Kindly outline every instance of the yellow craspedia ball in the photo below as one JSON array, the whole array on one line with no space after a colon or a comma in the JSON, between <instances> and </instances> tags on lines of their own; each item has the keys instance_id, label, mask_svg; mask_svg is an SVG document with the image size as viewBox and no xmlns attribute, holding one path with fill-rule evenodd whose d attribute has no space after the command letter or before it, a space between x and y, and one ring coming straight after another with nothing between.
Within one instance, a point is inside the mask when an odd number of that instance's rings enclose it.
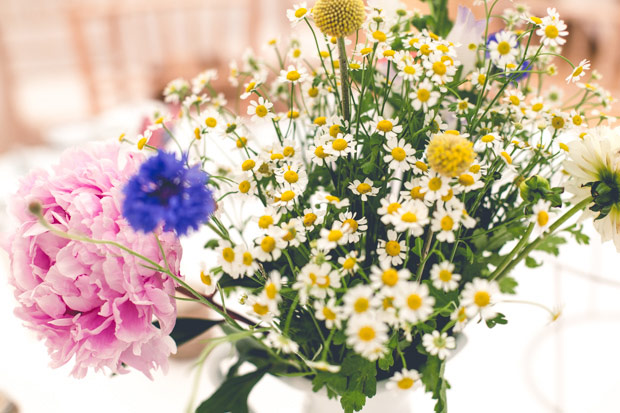
<instances>
[{"instance_id":1,"label":"yellow craspedia ball","mask_svg":"<svg viewBox=\"0 0 620 413\"><path fill-rule=\"evenodd\" d=\"M442 175L448 177L454 177L459 175L469 169L475 158L475 153L473 149L473 143L457 133L450 133L453 131L448 131L447 133L435 134L430 141L426 150L426 155L429 165L433 170Z\"/></svg>"},{"instance_id":2,"label":"yellow craspedia ball","mask_svg":"<svg viewBox=\"0 0 620 413\"><path fill-rule=\"evenodd\" d=\"M365 12L363 0L317 0L313 8L313 14L314 20L319 29L325 34L329 36L343 37L351 34L359 29L363 24L365 16Z\"/></svg>"}]
</instances>

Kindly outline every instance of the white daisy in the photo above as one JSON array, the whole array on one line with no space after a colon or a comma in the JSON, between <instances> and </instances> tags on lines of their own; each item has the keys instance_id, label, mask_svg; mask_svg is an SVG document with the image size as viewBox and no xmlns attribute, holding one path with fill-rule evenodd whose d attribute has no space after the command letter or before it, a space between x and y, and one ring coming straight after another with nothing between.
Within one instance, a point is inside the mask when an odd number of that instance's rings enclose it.
<instances>
[{"instance_id":1,"label":"white daisy","mask_svg":"<svg viewBox=\"0 0 620 413\"><path fill-rule=\"evenodd\" d=\"M472 282L466 284L461 294L461 305L466 308L467 316L471 318L478 314L486 320L494 318L498 313L492 308L500 292L497 282L475 277Z\"/></svg>"},{"instance_id":2,"label":"white daisy","mask_svg":"<svg viewBox=\"0 0 620 413\"><path fill-rule=\"evenodd\" d=\"M368 201L368 197L375 196L379 193L379 188L373 187L373 181L368 178L365 178L363 183L358 180L355 180L349 184L348 188L355 194L360 196L361 200L365 202Z\"/></svg>"},{"instance_id":3,"label":"white daisy","mask_svg":"<svg viewBox=\"0 0 620 413\"><path fill-rule=\"evenodd\" d=\"M424 334L422 341L423 346L428 353L433 356L437 356L440 360L444 360L451 352L456 346L456 342L453 336L448 337L448 334L445 332L441 333L436 330L429 334Z\"/></svg>"},{"instance_id":4,"label":"white daisy","mask_svg":"<svg viewBox=\"0 0 620 413\"><path fill-rule=\"evenodd\" d=\"M402 204L402 206L394 215L391 222L394 226L395 231L400 232L408 231L412 235L416 237L422 236L424 232L424 228L430 221L428 217L428 208L422 201L416 200L409 200Z\"/></svg>"},{"instance_id":5,"label":"white daisy","mask_svg":"<svg viewBox=\"0 0 620 413\"><path fill-rule=\"evenodd\" d=\"M399 241L397 232L393 230L387 230L387 240L378 240L377 251L379 262L382 264L399 265L403 263L406 256L406 244L405 240Z\"/></svg>"},{"instance_id":6,"label":"white daisy","mask_svg":"<svg viewBox=\"0 0 620 413\"><path fill-rule=\"evenodd\" d=\"M409 171L416 162L415 153L415 149L408 143L403 138L399 139L395 137L389 137L383 147L388 154L384 156L384 160L388 165L389 168L395 171Z\"/></svg>"},{"instance_id":7,"label":"white daisy","mask_svg":"<svg viewBox=\"0 0 620 413\"><path fill-rule=\"evenodd\" d=\"M380 267L378 266L371 266L371 273L370 277L371 285L375 290L381 290L385 288L392 289L397 289L403 282L408 280L411 276L410 270L405 269L397 270L387 263L383 262Z\"/></svg>"},{"instance_id":8,"label":"white daisy","mask_svg":"<svg viewBox=\"0 0 620 413\"><path fill-rule=\"evenodd\" d=\"M383 355L386 350L385 346L388 340L388 329L387 325L377 320L374 316L367 315L350 318L346 329L347 338L346 342L348 346L352 347L354 351L371 361L375 361Z\"/></svg>"},{"instance_id":9,"label":"white daisy","mask_svg":"<svg viewBox=\"0 0 620 413\"><path fill-rule=\"evenodd\" d=\"M376 295L373 289L367 285L360 284L347 290L343 297L343 304L342 309L345 316L348 317L357 316L371 312L373 312L380 307L381 303L380 299Z\"/></svg>"},{"instance_id":10,"label":"white daisy","mask_svg":"<svg viewBox=\"0 0 620 413\"><path fill-rule=\"evenodd\" d=\"M390 390L405 391L412 391L420 387L422 383L418 371L414 370L403 369L399 372L397 372L390 378L386 384L386 388Z\"/></svg>"},{"instance_id":11,"label":"white daisy","mask_svg":"<svg viewBox=\"0 0 620 413\"><path fill-rule=\"evenodd\" d=\"M334 328L341 329L342 325L343 315L341 307L336 306L335 298L331 297L327 302L319 300L314 302L315 316L318 320L324 321L326 328L330 329Z\"/></svg>"},{"instance_id":12,"label":"white daisy","mask_svg":"<svg viewBox=\"0 0 620 413\"><path fill-rule=\"evenodd\" d=\"M461 278L461 275L454 273L455 265L448 261L444 261L433 265L430 272L431 278L433 282L433 286L438 289L448 292L457 288L458 288L458 282Z\"/></svg>"},{"instance_id":13,"label":"white daisy","mask_svg":"<svg viewBox=\"0 0 620 413\"><path fill-rule=\"evenodd\" d=\"M430 316L433 311L433 307L435 303L435 298L429 295L429 288L424 284L420 284L416 282L405 282L399 289L395 304L399 312L399 317L403 320L415 324L425 320Z\"/></svg>"}]
</instances>

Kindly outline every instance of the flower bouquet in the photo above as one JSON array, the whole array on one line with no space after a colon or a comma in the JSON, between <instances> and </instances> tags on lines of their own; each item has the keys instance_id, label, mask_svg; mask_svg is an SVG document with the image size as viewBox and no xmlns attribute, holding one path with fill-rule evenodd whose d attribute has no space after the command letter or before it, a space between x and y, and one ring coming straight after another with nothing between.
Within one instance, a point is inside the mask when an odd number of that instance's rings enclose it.
<instances>
[{"instance_id":1,"label":"flower bouquet","mask_svg":"<svg viewBox=\"0 0 620 413\"><path fill-rule=\"evenodd\" d=\"M246 396L263 375L300 376L339 400L344 412L360 411L382 380L394 391L410 391L420 386L433 394L437 412L447 412L445 364L467 322L485 322L489 328L508 322L493 306L514 292L518 282L509 275L518 263L540 266L529 254L538 250L557 255L567 236L588 243L575 216L593 217L595 228L620 249L620 131L608 127L614 120L605 114L613 99L595 82L600 76L594 71L583 84L590 65L586 59L575 65L559 54L568 31L554 8L544 16L532 16L523 5L499 14L504 29L491 34L488 23L499 1L478 0L487 18L477 22L469 9L461 8L454 24L447 17L446 0L428 0L430 15L401 8L391 11L357 0L318 0L311 10L305 2L286 12L291 24L311 33L312 47L271 41L275 61L263 60L247 52L240 64L232 62L229 80L238 90L247 117L240 117L211 86L216 73L210 69L189 82L178 78L165 87L165 100L182 105L179 113L160 115L139 137L70 150L53 170L33 172L23 182L11 208L20 225L10 242L11 278L19 305L15 313L45 339L55 366L75 360L74 376L83 377L90 368L121 374L135 368L147 375L156 367L167 368L167 358L177 346L218 324L226 335L208 341L201 361L218 343L235 343L238 358L218 390L198 406L197 412L248 412ZM204 227L205 267L196 268L204 287L196 289L180 274L180 236ZM222 316L216 320L176 318L176 299L200 302ZM564 100L547 87L547 78L565 70L573 95ZM149 145L149 137L160 128L172 138L167 149ZM548 310L553 320L560 312Z\"/></svg>"}]
</instances>

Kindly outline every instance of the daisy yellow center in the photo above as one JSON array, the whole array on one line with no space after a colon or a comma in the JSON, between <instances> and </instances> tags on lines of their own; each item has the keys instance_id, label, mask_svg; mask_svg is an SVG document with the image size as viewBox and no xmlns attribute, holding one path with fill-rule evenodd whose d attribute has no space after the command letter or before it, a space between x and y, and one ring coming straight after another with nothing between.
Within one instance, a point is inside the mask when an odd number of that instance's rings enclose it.
<instances>
[{"instance_id":1,"label":"daisy yellow center","mask_svg":"<svg viewBox=\"0 0 620 413\"><path fill-rule=\"evenodd\" d=\"M368 310L370 304L367 298L363 297L360 297L355 301L353 306L356 313L362 313Z\"/></svg>"},{"instance_id":2,"label":"daisy yellow center","mask_svg":"<svg viewBox=\"0 0 620 413\"><path fill-rule=\"evenodd\" d=\"M580 115L575 115L572 119L573 124L577 126L580 126L582 124L583 120Z\"/></svg>"},{"instance_id":3,"label":"daisy yellow center","mask_svg":"<svg viewBox=\"0 0 620 413\"><path fill-rule=\"evenodd\" d=\"M404 149L400 147L394 147L396 148L392 149L391 154L394 159L399 162L402 162L406 157L406 153Z\"/></svg>"},{"instance_id":4,"label":"daisy yellow center","mask_svg":"<svg viewBox=\"0 0 620 413\"><path fill-rule=\"evenodd\" d=\"M395 241L388 241L386 244L385 249L388 255L392 256L392 257L400 255L401 249L399 242Z\"/></svg>"},{"instance_id":5,"label":"daisy yellow center","mask_svg":"<svg viewBox=\"0 0 620 413\"><path fill-rule=\"evenodd\" d=\"M323 159L327 157L328 155L328 154L324 152L324 150L323 146L317 146L314 152L314 153L318 158Z\"/></svg>"},{"instance_id":6,"label":"daisy yellow center","mask_svg":"<svg viewBox=\"0 0 620 413\"><path fill-rule=\"evenodd\" d=\"M203 284L210 286L212 285L212 278L209 274L205 274L204 271L201 271L200 278L201 276L201 282L202 280Z\"/></svg>"},{"instance_id":7,"label":"daisy yellow center","mask_svg":"<svg viewBox=\"0 0 620 413\"><path fill-rule=\"evenodd\" d=\"M370 341L374 339L376 335L375 330L370 326L365 326L360 329L358 334L360 339L363 341Z\"/></svg>"},{"instance_id":8,"label":"daisy yellow center","mask_svg":"<svg viewBox=\"0 0 620 413\"><path fill-rule=\"evenodd\" d=\"M406 377L403 378L397 382L397 385L400 389L405 390L410 389L414 384L414 380L410 378Z\"/></svg>"},{"instance_id":9,"label":"daisy yellow center","mask_svg":"<svg viewBox=\"0 0 620 413\"><path fill-rule=\"evenodd\" d=\"M235 254L233 249L229 247L223 248L222 255L224 259L224 260L230 263L232 263L233 262L235 258Z\"/></svg>"},{"instance_id":10,"label":"daisy yellow center","mask_svg":"<svg viewBox=\"0 0 620 413\"><path fill-rule=\"evenodd\" d=\"M422 299L419 295L414 293L414 294L409 295L407 299L407 304L410 309L414 310L414 311L419 309L422 305Z\"/></svg>"},{"instance_id":11,"label":"daisy yellow center","mask_svg":"<svg viewBox=\"0 0 620 413\"><path fill-rule=\"evenodd\" d=\"M270 253L275 249L276 243L274 238L270 236L265 236L262 241L260 245L262 250L267 253Z\"/></svg>"},{"instance_id":12,"label":"daisy yellow center","mask_svg":"<svg viewBox=\"0 0 620 413\"><path fill-rule=\"evenodd\" d=\"M474 303L479 307L486 307L490 302L490 296L488 292L484 291L477 291L474 296Z\"/></svg>"},{"instance_id":13,"label":"daisy yellow center","mask_svg":"<svg viewBox=\"0 0 620 413\"><path fill-rule=\"evenodd\" d=\"M395 286L399 280L398 273L395 269L391 268L386 270L382 273L381 279L384 284L391 287Z\"/></svg>"},{"instance_id":14,"label":"daisy yellow center","mask_svg":"<svg viewBox=\"0 0 620 413\"><path fill-rule=\"evenodd\" d=\"M537 112L541 110L542 110L543 106L543 104L541 103L537 103L533 105L532 108L533 111Z\"/></svg>"},{"instance_id":15,"label":"daisy yellow center","mask_svg":"<svg viewBox=\"0 0 620 413\"><path fill-rule=\"evenodd\" d=\"M283 150L283 155L287 157L291 157L295 155L295 150L294 148L290 146L286 146Z\"/></svg>"},{"instance_id":16,"label":"daisy yellow center","mask_svg":"<svg viewBox=\"0 0 620 413\"><path fill-rule=\"evenodd\" d=\"M281 194L281 200L284 202L288 202L292 200L295 196L295 194L293 191L289 190L285 191Z\"/></svg>"},{"instance_id":17,"label":"daisy yellow center","mask_svg":"<svg viewBox=\"0 0 620 413\"><path fill-rule=\"evenodd\" d=\"M286 76L286 79L292 82L299 80L301 76L299 72L295 70L291 70L293 71L289 71Z\"/></svg>"},{"instance_id":18,"label":"daisy yellow center","mask_svg":"<svg viewBox=\"0 0 620 413\"><path fill-rule=\"evenodd\" d=\"M559 145L560 149L561 149L567 152L569 151L569 147L564 143L559 143Z\"/></svg>"},{"instance_id":19,"label":"daisy yellow center","mask_svg":"<svg viewBox=\"0 0 620 413\"><path fill-rule=\"evenodd\" d=\"M207 117L205 121L206 126L213 128L217 126L217 121L216 119L212 117Z\"/></svg>"},{"instance_id":20,"label":"daisy yellow center","mask_svg":"<svg viewBox=\"0 0 620 413\"><path fill-rule=\"evenodd\" d=\"M377 129L382 132L388 132L392 131L393 127L393 125L391 121L387 120L382 120L377 123Z\"/></svg>"},{"instance_id":21,"label":"daisy yellow center","mask_svg":"<svg viewBox=\"0 0 620 413\"><path fill-rule=\"evenodd\" d=\"M337 136L340 132L340 126L338 125L332 125L329 129L329 133L331 137L337 137Z\"/></svg>"},{"instance_id":22,"label":"daisy yellow center","mask_svg":"<svg viewBox=\"0 0 620 413\"><path fill-rule=\"evenodd\" d=\"M292 241L295 237L297 233L296 229L294 227L290 227L282 238L284 240L288 242Z\"/></svg>"},{"instance_id":23,"label":"daisy yellow center","mask_svg":"<svg viewBox=\"0 0 620 413\"><path fill-rule=\"evenodd\" d=\"M469 169L469 171L475 174L479 172L480 172L481 166L478 164L473 164Z\"/></svg>"},{"instance_id":24,"label":"daisy yellow center","mask_svg":"<svg viewBox=\"0 0 620 413\"><path fill-rule=\"evenodd\" d=\"M583 72L583 68L582 66L578 66L574 71L572 75L572 77L577 77Z\"/></svg>"},{"instance_id":25,"label":"daisy yellow center","mask_svg":"<svg viewBox=\"0 0 620 413\"><path fill-rule=\"evenodd\" d=\"M464 186L469 186L473 185L475 181L471 174L464 173L466 174L461 174L459 177L459 183Z\"/></svg>"},{"instance_id":26,"label":"daisy yellow center","mask_svg":"<svg viewBox=\"0 0 620 413\"><path fill-rule=\"evenodd\" d=\"M542 19L538 18L540 17L535 16L531 16L530 19L530 20L536 24L540 25L541 23L542 25Z\"/></svg>"},{"instance_id":27,"label":"daisy yellow center","mask_svg":"<svg viewBox=\"0 0 620 413\"><path fill-rule=\"evenodd\" d=\"M424 200L425 196L423 192L421 192L421 186L416 186L411 189L410 194L412 199L420 200Z\"/></svg>"},{"instance_id":28,"label":"daisy yellow center","mask_svg":"<svg viewBox=\"0 0 620 413\"><path fill-rule=\"evenodd\" d=\"M272 225L273 225L274 222L273 217L272 217L268 215L264 215L259 218L258 225L261 229L266 229Z\"/></svg>"},{"instance_id":29,"label":"daisy yellow center","mask_svg":"<svg viewBox=\"0 0 620 413\"><path fill-rule=\"evenodd\" d=\"M463 101L458 103L458 109L463 110L469 109L468 108L469 106L467 101Z\"/></svg>"},{"instance_id":30,"label":"daisy yellow center","mask_svg":"<svg viewBox=\"0 0 620 413\"><path fill-rule=\"evenodd\" d=\"M510 53L511 49L511 47L509 43L505 41L501 41L503 42L498 43L497 47L497 51L502 55L506 55Z\"/></svg>"},{"instance_id":31,"label":"daisy yellow center","mask_svg":"<svg viewBox=\"0 0 620 413\"><path fill-rule=\"evenodd\" d=\"M343 235L342 231L334 229L332 230L330 230L330 231L327 238L329 242L336 242L341 239Z\"/></svg>"},{"instance_id":32,"label":"daisy yellow center","mask_svg":"<svg viewBox=\"0 0 620 413\"><path fill-rule=\"evenodd\" d=\"M236 142L237 149L238 148L243 148L247 143L247 138L243 137L240 137Z\"/></svg>"},{"instance_id":33,"label":"daisy yellow center","mask_svg":"<svg viewBox=\"0 0 620 413\"><path fill-rule=\"evenodd\" d=\"M452 189L449 189L448 194L446 195L441 197L442 201L444 202L448 202L454 195L454 193Z\"/></svg>"},{"instance_id":34,"label":"daisy yellow center","mask_svg":"<svg viewBox=\"0 0 620 413\"><path fill-rule=\"evenodd\" d=\"M326 117L322 116L321 116L314 119L313 123L319 126L325 125L326 123Z\"/></svg>"},{"instance_id":35,"label":"daisy yellow center","mask_svg":"<svg viewBox=\"0 0 620 413\"><path fill-rule=\"evenodd\" d=\"M246 194L244 193L248 193L251 187L251 185L249 181L245 180L243 181L241 181L238 187L240 192Z\"/></svg>"},{"instance_id":36,"label":"daisy yellow center","mask_svg":"<svg viewBox=\"0 0 620 413\"><path fill-rule=\"evenodd\" d=\"M246 86L245 92L249 92L253 90L256 86L256 82L250 82L249 84L248 82L247 88Z\"/></svg>"},{"instance_id":37,"label":"daisy yellow center","mask_svg":"<svg viewBox=\"0 0 620 413\"><path fill-rule=\"evenodd\" d=\"M510 155L507 152L503 151L500 154L508 164L512 164L512 159Z\"/></svg>"},{"instance_id":38,"label":"daisy yellow center","mask_svg":"<svg viewBox=\"0 0 620 413\"><path fill-rule=\"evenodd\" d=\"M486 143L490 143L494 141L495 139L496 138L492 135L488 134L489 135L485 135L481 138L482 142Z\"/></svg>"},{"instance_id":39,"label":"daisy yellow center","mask_svg":"<svg viewBox=\"0 0 620 413\"><path fill-rule=\"evenodd\" d=\"M551 121L552 125L555 129L560 129L564 127L565 123L564 119L562 117L558 116L554 116Z\"/></svg>"},{"instance_id":40,"label":"daisy yellow center","mask_svg":"<svg viewBox=\"0 0 620 413\"><path fill-rule=\"evenodd\" d=\"M545 211L543 210L538 212L537 219L538 225L542 227L546 225L548 223L549 219L549 214Z\"/></svg>"},{"instance_id":41,"label":"daisy yellow center","mask_svg":"<svg viewBox=\"0 0 620 413\"><path fill-rule=\"evenodd\" d=\"M426 89L419 89L417 92L417 98L422 102L427 102L430 98L430 91Z\"/></svg>"},{"instance_id":42,"label":"daisy yellow center","mask_svg":"<svg viewBox=\"0 0 620 413\"><path fill-rule=\"evenodd\" d=\"M295 171L289 170L288 171L284 173L284 179L289 183L295 183L299 180L299 176L298 175Z\"/></svg>"},{"instance_id":43,"label":"daisy yellow center","mask_svg":"<svg viewBox=\"0 0 620 413\"><path fill-rule=\"evenodd\" d=\"M387 37L385 33L381 31L377 30L378 31L373 32L372 37L376 40L380 42L385 42L387 39Z\"/></svg>"},{"instance_id":44,"label":"daisy yellow center","mask_svg":"<svg viewBox=\"0 0 620 413\"><path fill-rule=\"evenodd\" d=\"M420 161L416 161L415 164L416 167L422 171L425 172L428 170L428 167L424 162Z\"/></svg>"},{"instance_id":45,"label":"daisy yellow center","mask_svg":"<svg viewBox=\"0 0 620 413\"><path fill-rule=\"evenodd\" d=\"M401 204L397 202L395 202L390 204L389 204L387 208L387 213L390 214L394 213L395 212L399 209L401 208Z\"/></svg>"},{"instance_id":46,"label":"daisy yellow center","mask_svg":"<svg viewBox=\"0 0 620 413\"><path fill-rule=\"evenodd\" d=\"M265 292L267 297L272 300L276 298L277 293L277 289L274 283L269 282L265 288Z\"/></svg>"},{"instance_id":47,"label":"daisy yellow center","mask_svg":"<svg viewBox=\"0 0 620 413\"><path fill-rule=\"evenodd\" d=\"M452 280L452 272L448 270L444 269L442 269L439 273L439 279L444 282L448 282Z\"/></svg>"},{"instance_id":48,"label":"daisy yellow center","mask_svg":"<svg viewBox=\"0 0 620 413\"><path fill-rule=\"evenodd\" d=\"M369 184L365 183L361 183L356 187L357 191L361 194L365 194L371 192L372 188Z\"/></svg>"},{"instance_id":49,"label":"daisy yellow center","mask_svg":"<svg viewBox=\"0 0 620 413\"><path fill-rule=\"evenodd\" d=\"M317 218L317 215L313 213L308 213L304 215L303 222L304 226L309 226L313 225Z\"/></svg>"},{"instance_id":50,"label":"daisy yellow center","mask_svg":"<svg viewBox=\"0 0 620 413\"><path fill-rule=\"evenodd\" d=\"M452 229L454 225L454 220L449 216L445 216L441 219L440 223L442 230L447 231L453 230Z\"/></svg>"},{"instance_id":51,"label":"daisy yellow center","mask_svg":"<svg viewBox=\"0 0 620 413\"><path fill-rule=\"evenodd\" d=\"M468 169L475 159L475 153L473 149L473 143L462 136L448 133L434 135L427 147L426 153L428 161L432 169L445 176L453 177L458 175Z\"/></svg>"},{"instance_id":52,"label":"daisy yellow center","mask_svg":"<svg viewBox=\"0 0 620 413\"><path fill-rule=\"evenodd\" d=\"M390 296L383 298L382 305L383 309L386 310L394 307L393 300L394 302L394 297L388 297Z\"/></svg>"},{"instance_id":53,"label":"daisy yellow center","mask_svg":"<svg viewBox=\"0 0 620 413\"><path fill-rule=\"evenodd\" d=\"M414 66L408 66L410 65L406 66L405 66L403 70L406 74L410 75L414 75L416 72L416 70Z\"/></svg>"},{"instance_id":54,"label":"daisy yellow center","mask_svg":"<svg viewBox=\"0 0 620 413\"><path fill-rule=\"evenodd\" d=\"M404 222L409 223L414 223L418 221L418 219L415 213L411 212L406 212L401 216L401 220Z\"/></svg>"},{"instance_id":55,"label":"daisy yellow center","mask_svg":"<svg viewBox=\"0 0 620 413\"><path fill-rule=\"evenodd\" d=\"M326 320L334 320L336 319L336 315L332 310L327 307L324 307L322 311L323 314Z\"/></svg>"},{"instance_id":56,"label":"daisy yellow center","mask_svg":"<svg viewBox=\"0 0 620 413\"><path fill-rule=\"evenodd\" d=\"M253 306L253 311L257 314L261 316L263 316L267 314L269 310L268 306L260 304L261 303L255 303Z\"/></svg>"},{"instance_id":57,"label":"daisy yellow center","mask_svg":"<svg viewBox=\"0 0 620 413\"><path fill-rule=\"evenodd\" d=\"M308 94L310 97L314 97L318 96L319 92L318 88L315 87L311 87L313 88L308 89Z\"/></svg>"},{"instance_id":58,"label":"daisy yellow center","mask_svg":"<svg viewBox=\"0 0 620 413\"><path fill-rule=\"evenodd\" d=\"M356 220L352 219L348 219L343 222L343 225L348 225L351 230L351 231L355 232L358 228L358 224Z\"/></svg>"},{"instance_id":59,"label":"daisy yellow center","mask_svg":"<svg viewBox=\"0 0 620 413\"><path fill-rule=\"evenodd\" d=\"M257 105L255 111L256 115L260 117L264 117L267 115L268 111L268 110L265 105Z\"/></svg>"},{"instance_id":60,"label":"daisy yellow center","mask_svg":"<svg viewBox=\"0 0 620 413\"><path fill-rule=\"evenodd\" d=\"M351 270L355 266L356 262L355 258L351 257L348 257L343 263L342 265L343 269L347 270Z\"/></svg>"},{"instance_id":61,"label":"daisy yellow center","mask_svg":"<svg viewBox=\"0 0 620 413\"><path fill-rule=\"evenodd\" d=\"M421 53L426 56L428 56L431 52L432 51L429 45L427 44L423 44L420 48L420 53Z\"/></svg>"},{"instance_id":62,"label":"daisy yellow center","mask_svg":"<svg viewBox=\"0 0 620 413\"><path fill-rule=\"evenodd\" d=\"M332 195L328 195L324 198L326 198L326 200L332 203L336 203L340 202L340 198L337 197Z\"/></svg>"},{"instance_id":63,"label":"daisy yellow center","mask_svg":"<svg viewBox=\"0 0 620 413\"><path fill-rule=\"evenodd\" d=\"M433 191L438 191L440 190L442 186L442 182L441 178L437 177L433 177L435 178L430 179L428 185L429 189Z\"/></svg>"},{"instance_id":64,"label":"daisy yellow center","mask_svg":"<svg viewBox=\"0 0 620 413\"><path fill-rule=\"evenodd\" d=\"M559 33L559 32L558 28L554 25L548 25L545 29L545 36L552 39L558 37Z\"/></svg>"},{"instance_id":65,"label":"daisy yellow center","mask_svg":"<svg viewBox=\"0 0 620 413\"><path fill-rule=\"evenodd\" d=\"M330 279L329 275L325 275L322 279L324 281L320 282L317 282L317 285L321 288L328 288L330 285Z\"/></svg>"},{"instance_id":66,"label":"daisy yellow center","mask_svg":"<svg viewBox=\"0 0 620 413\"><path fill-rule=\"evenodd\" d=\"M477 78L478 83L482 85L483 84L484 84L486 79L486 75L482 74L479 74Z\"/></svg>"},{"instance_id":67,"label":"daisy yellow center","mask_svg":"<svg viewBox=\"0 0 620 413\"><path fill-rule=\"evenodd\" d=\"M242 170L244 171L248 171L254 168L255 166L255 161L251 159L248 159L242 163Z\"/></svg>"},{"instance_id":68,"label":"daisy yellow center","mask_svg":"<svg viewBox=\"0 0 620 413\"><path fill-rule=\"evenodd\" d=\"M304 16L307 12L307 9L302 7L302 8L297 9L294 14L296 18L300 18Z\"/></svg>"},{"instance_id":69,"label":"daisy yellow center","mask_svg":"<svg viewBox=\"0 0 620 413\"><path fill-rule=\"evenodd\" d=\"M509 98L510 101L513 105L518 106L520 104L520 100L517 96L511 95Z\"/></svg>"},{"instance_id":70,"label":"daisy yellow center","mask_svg":"<svg viewBox=\"0 0 620 413\"><path fill-rule=\"evenodd\" d=\"M294 49L292 54L294 58L299 58L301 55L301 50L299 49Z\"/></svg>"},{"instance_id":71,"label":"daisy yellow center","mask_svg":"<svg viewBox=\"0 0 620 413\"><path fill-rule=\"evenodd\" d=\"M247 252L244 252L242 261L245 266L249 266L251 265L253 261L253 257L251 253Z\"/></svg>"},{"instance_id":72,"label":"daisy yellow center","mask_svg":"<svg viewBox=\"0 0 620 413\"><path fill-rule=\"evenodd\" d=\"M332 148L337 151L341 151L345 150L348 146L348 142L345 139L341 138L336 138L332 143Z\"/></svg>"},{"instance_id":73,"label":"daisy yellow center","mask_svg":"<svg viewBox=\"0 0 620 413\"><path fill-rule=\"evenodd\" d=\"M438 75L441 76L445 75L447 71L446 65L442 62L440 61L438 61L433 63L432 68L433 72Z\"/></svg>"},{"instance_id":74,"label":"daisy yellow center","mask_svg":"<svg viewBox=\"0 0 620 413\"><path fill-rule=\"evenodd\" d=\"M390 49L383 51L383 56L386 57L393 57L395 55L395 51Z\"/></svg>"},{"instance_id":75,"label":"daisy yellow center","mask_svg":"<svg viewBox=\"0 0 620 413\"><path fill-rule=\"evenodd\" d=\"M295 119L299 117L299 112L294 110L287 112L287 118L291 119Z\"/></svg>"}]
</instances>

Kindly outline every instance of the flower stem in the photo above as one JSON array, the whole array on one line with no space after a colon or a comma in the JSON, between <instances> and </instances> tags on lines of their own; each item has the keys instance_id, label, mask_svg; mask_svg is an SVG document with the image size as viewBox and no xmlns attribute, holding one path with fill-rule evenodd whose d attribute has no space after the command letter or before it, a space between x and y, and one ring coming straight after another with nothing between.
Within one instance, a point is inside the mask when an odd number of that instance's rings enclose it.
<instances>
[{"instance_id":1,"label":"flower stem","mask_svg":"<svg viewBox=\"0 0 620 413\"><path fill-rule=\"evenodd\" d=\"M337 41L338 42L339 56L340 69L341 79L342 103L343 114L344 120L348 123L350 120L350 105L349 88L348 67L348 63L344 39L343 37L339 37Z\"/></svg>"}]
</instances>

